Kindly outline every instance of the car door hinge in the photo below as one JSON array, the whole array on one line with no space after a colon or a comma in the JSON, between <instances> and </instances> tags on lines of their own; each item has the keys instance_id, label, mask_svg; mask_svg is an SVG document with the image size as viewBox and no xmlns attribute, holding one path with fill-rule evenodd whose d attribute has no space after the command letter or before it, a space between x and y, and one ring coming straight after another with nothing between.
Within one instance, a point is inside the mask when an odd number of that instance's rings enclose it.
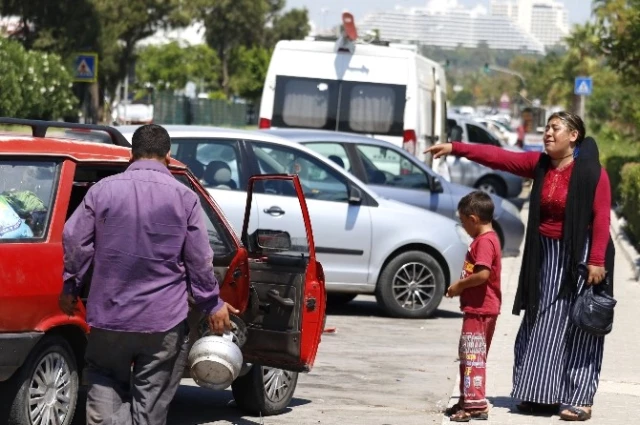
<instances>
[{"instance_id":1,"label":"car door hinge","mask_svg":"<svg viewBox=\"0 0 640 425\"><path fill-rule=\"evenodd\" d=\"M306 299L306 305L307 309L311 311L315 310L316 306L316 299L312 297Z\"/></svg>"}]
</instances>

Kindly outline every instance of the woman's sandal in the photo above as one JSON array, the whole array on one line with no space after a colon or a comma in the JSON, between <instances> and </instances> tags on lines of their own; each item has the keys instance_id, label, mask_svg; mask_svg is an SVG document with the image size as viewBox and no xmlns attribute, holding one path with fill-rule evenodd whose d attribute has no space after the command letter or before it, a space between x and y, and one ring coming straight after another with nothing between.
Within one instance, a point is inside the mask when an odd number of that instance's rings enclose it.
<instances>
[{"instance_id":1,"label":"woman's sandal","mask_svg":"<svg viewBox=\"0 0 640 425\"><path fill-rule=\"evenodd\" d=\"M570 421L588 421L591 417L591 412L582 409L578 407L572 406L566 406L560 413L561 420Z\"/></svg>"},{"instance_id":2,"label":"woman's sandal","mask_svg":"<svg viewBox=\"0 0 640 425\"><path fill-rule=\"evenodd\" d=\"M459 412L464 410L460 402L458 402L445 410L445 415L447 416L451 416Z\"/></svg>"},{"instance_id":3,"label":"woman's sandal","mask_svg":"<svg viewBox=\"0 0 640 425\"><path fill-rule=\"evenodd\" d=\"M471 419L476 420L488 420L488 410L474 411L475 410L467 411L463 410L459 410L459 411L451 415L449 418L451 422L469 422Z\"/></svg>"}]
</instances>

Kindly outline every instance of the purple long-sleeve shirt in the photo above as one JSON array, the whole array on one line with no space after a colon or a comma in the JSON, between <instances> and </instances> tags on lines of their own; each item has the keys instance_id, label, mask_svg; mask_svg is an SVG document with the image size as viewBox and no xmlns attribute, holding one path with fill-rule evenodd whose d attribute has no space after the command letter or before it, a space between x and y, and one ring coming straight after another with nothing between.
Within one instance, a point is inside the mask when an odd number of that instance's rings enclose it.
<instances>
[{"instance_id":1,"label":"purple long-sleeve shirt","mask_svg":"<svg viewBox=\"0 0 640 425\"><path fill-rule=\"evenodd\" d=\"M187 317L188 309L187 292L189 287L197 307L209 315L224 305L219 296L219 287L213 271L213 252L210 246L203 212L197 195L173 177L164 164L154 160L137 160L123 173L105 178L90 188L83 201L65 225L63 236L64 260L64 292L78 295L92 263L93 271L87 305L87 322L92 327L110 330L134 332L161 332L171 329Z\"/></svg>"}]
</instances>

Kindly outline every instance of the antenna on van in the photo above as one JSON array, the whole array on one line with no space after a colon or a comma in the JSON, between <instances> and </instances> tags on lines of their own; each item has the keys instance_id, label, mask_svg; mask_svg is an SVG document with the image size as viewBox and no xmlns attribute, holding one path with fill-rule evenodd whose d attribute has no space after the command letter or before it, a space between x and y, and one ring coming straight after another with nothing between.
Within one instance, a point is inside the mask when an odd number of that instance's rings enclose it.
<instances>
[{"instance_id":1,"label":"antenna on van","mask_svg":"<svg viewBox=\"0 0 640 425\"><path fill-rule=\"evenodd\" d=\"M342 15L342 24L340 27L340 36L336 43L336 50L339 52L344 52L353 53L355 49L355 44L357 40L358 36L354 18L352 14L345 11Z\"/></svg>"}]
</instances>

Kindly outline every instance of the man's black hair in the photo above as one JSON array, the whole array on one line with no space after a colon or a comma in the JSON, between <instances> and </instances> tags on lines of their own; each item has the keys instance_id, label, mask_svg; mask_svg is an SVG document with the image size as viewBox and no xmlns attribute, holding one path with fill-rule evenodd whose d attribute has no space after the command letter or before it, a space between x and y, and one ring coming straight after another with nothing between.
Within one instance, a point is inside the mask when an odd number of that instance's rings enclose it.
<instances>
[{"instance_id":1,"label":"man's black hair","mask_svg":"<svg viewBox=\"0 0 640 425\"><path fill-rule=\"evenodd\" d=\"M494 211L494 204L490 196L486 193L482 191L475 191L466 195L459 201L458 208L459 213L466 216L477 215L483 224L492 223Z\"/></svg>"},{"instance_id":2,"label":"man's black hair","mask_svg":"<svg viewBox=\"0 0 640 425\"><path fill-rule=\"evenodd\" d=\"M170 152L171 142L168 132L161 126L154 124L149 124L140 127L135 131L132 137L132 155L134 160L145 158L154 159L162 159Z\"/></svg>"}]
</instances>

